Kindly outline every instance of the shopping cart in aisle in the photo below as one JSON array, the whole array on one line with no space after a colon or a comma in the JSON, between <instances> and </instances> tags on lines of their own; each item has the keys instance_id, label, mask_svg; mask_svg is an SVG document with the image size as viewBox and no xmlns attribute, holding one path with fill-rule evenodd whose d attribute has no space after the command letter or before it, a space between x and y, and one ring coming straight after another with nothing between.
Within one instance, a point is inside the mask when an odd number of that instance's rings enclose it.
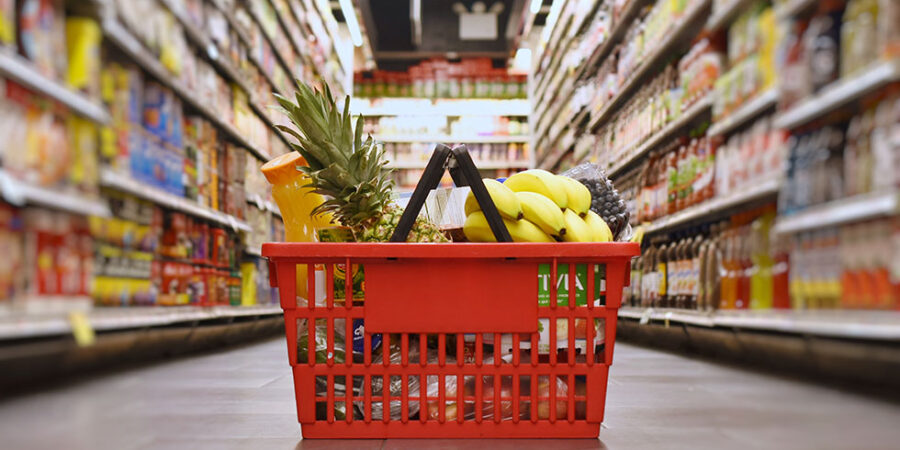
<instances>
[{"instance_id":1,"label":"shopping cart in aisle","mask_svg":"<svg viewBox=\"0 0 900 450\"><path fill-rule=\"evenodd\" d=\"M597 438L604 413L608 372L613 356L617 316L631 258L640 252L636 243L511 243L502 222L464 148L437 147L390 243L264 243L263 254L269 259L271 284L278 288L284 315L289 360L293 371L298 416L304 438ZM448 164L457 184L468 183L493 227L499 243L403 243L416 215ZM297 269L307 270L307 301L297 297Z\"/></svg>"}]
</instances>

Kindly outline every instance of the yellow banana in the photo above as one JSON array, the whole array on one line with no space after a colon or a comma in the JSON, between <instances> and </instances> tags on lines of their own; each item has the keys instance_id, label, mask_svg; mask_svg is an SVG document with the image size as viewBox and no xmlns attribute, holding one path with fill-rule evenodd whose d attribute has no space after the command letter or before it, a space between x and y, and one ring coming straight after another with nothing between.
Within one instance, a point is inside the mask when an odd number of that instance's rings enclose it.
<instances>
[{"instance_id":1,"label":"yellow banana","mask_svg":"<svg viewBox=\"0 0 900 450\"><path fill-rule=\"evenodd\" d=\"M543 231L535 224L527 220L520 220L513 223L507 223L507 227L514 242L555 242L555 240L549 235Z\"/></svg>"},{"instance_id":2,"label":"yellow banana","mask_svg":"<svg viewBox=\"0 0 900 450\"><path fill-rule=\"evenodd\" d=\"M566 233L562 238L567 242L591 242L593 239L593 233L583 219L576 213L570 209L567 208L564 212L564 217L566 225Z\"/></svg>"},{"instance_id":3,"label":"yellow banana","mask_svg":"<svg viewBox=\"0 0 900 450\"><path fill-rule=\"evenodd\" d=\"M555 242L551 237L542 231L535 225L525 220L512 221L508 219L503 219L504 224L509 232L514 242ZM463 229L467 239L472 242L496 242L496 239L482 211L477 211L467 216Z\"/></svg>"},{"instance_id":4,"label":"yellow banana","mask_svg":"<svg viewBox=\"0 0 900 450\"><path fill-rule=\"evenodd\" d=\"M534 192L545 196L551 199L562 209L567 206L568 198L565 187L562 181L549 172L538 169L530 169L510 176L503 184L515 192Z\"/></svg>"},{"instance_id":5,"label":"yellow banana","mask_svg":"<svg viewBox=\"0 0 900 450\"><path fill-rule=\"evenodd\" d=\"M483 182L500 215L506 218L513 220L521 219L523 214L522 207L518 199L513 192L505 185L493 179L485 178ZM464 210L467 216L482 209L481 208L471 190L466 198Z\"/></svg>"},{"instance_id":6,"label":"yellow banana","mask_svg":"<svg viewBox=\"0 0 900 450\"><path fill-rule=\"evenodd\" d=\"M558 236L562 237L565 233L565 222L562 211L559 208L552 200L540 194L532 192L516 192L515 194L520 202L525 219L535 224L544 232L552 236Z\"/></svg>"},{"instance_id":7,"label":"yellow banana","mask_svg":"<svg viewBox=\"0 0 900 450\"><path fill-rule=\"evenodd\" d=\"M584 219L585 222L591 230L593 235L593 242L608 242L612 241L612 234L610 229L603 219L593 211L590 209Z\"/></svg>"},{"instance_id":8,"label":"yellow banana","mask_svg":"<svg viewBox=\"0 0 900 450\"><path fill-rule=\"evenodd\" d=\"M557 177L562 180L567 192L567 207L584 218L590 208L592 199L591 194L587 187L580 182L569 177L558 175Z\"/></svg>"}]
</instances>

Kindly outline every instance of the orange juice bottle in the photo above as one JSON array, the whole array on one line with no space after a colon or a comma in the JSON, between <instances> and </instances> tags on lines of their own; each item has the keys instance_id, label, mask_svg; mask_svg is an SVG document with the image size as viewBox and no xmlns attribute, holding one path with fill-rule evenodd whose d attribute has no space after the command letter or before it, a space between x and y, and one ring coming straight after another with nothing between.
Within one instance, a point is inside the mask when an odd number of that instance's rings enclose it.
<instances>
[{"instance_id":1,"label":"orange juice bottle","mask_svg":"<svg viewBox=\"0 0 900 450\"><path fill-rule=\"evenodd\" d=\"M290 152L275 158L263 165L261 169L268 182L272 185L272 191L273 197L279 208L284 222L286 242L313 242L317 241L316 229L327 226L328 218L320 216L313 216L313 209L324 202L324 198L319 194L314 193L311 188L305 187L310 181L309 177L297 168L308 165L306 161L298 152ZM308 274L306 266L297 264L297 280L296 295L308 300Z\"/></svg>"}]
</instances>

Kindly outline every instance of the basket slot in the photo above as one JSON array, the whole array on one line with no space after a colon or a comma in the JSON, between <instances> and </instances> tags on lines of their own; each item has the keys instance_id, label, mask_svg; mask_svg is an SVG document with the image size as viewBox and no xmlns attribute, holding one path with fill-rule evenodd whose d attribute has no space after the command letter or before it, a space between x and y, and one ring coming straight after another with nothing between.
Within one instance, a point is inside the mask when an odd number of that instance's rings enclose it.
<instances>
[{"instance_id":1,"label":"basket slot","mask_svg":"<svg viewBox=\"0 0 900 450\"><path fill-rule=\"evenodd\" d=\"M354 419L355 411L353 411L354 399L354 390L356 385L354 383L354 375L347 375L346 394L346 398L345 409L347 412L345 415L345 419L347 423L351 423ZM347 360L352 360L352 358L347 358Z\"/></svg>"},{"instance_id":2,"label":"basket slot","mask_svg":"<svg viewBox=\"0 0 900 450\"><path fill-rule=\"evenodd\" d=\"M344 284L344 303L346 308L348 309L352 308L353 304L353 296L354 294L352 284L353 279L352 274L352 266L350 258L346 258L344 268L345 266L345 271Z\"/></svg>"},{"instance_id":3,"label":"basket slot","mask_svg":"<svg viewBox=\"0 0 900 450\"><path fill-rule=\"evenodd\" d=\"M316 300L318 297L318 293L316 289L316 273L314 264L309 264L306 266L307 274L307 306L309 310L314 310L316 306ZM301 268L305 266L297 266ZM296 304L296 300L295 298L294 304Z\"/></svg>"},{"instance_id":4,"label":"basket slot","mask_svg":"<svg viewBox=\"0 0 900 450\"><path fill-rule=\"evenodd\" d=\"M446 335L442 333L438 335L438 365L443 368L446 363Z\"/></svg>"}]
</instances>

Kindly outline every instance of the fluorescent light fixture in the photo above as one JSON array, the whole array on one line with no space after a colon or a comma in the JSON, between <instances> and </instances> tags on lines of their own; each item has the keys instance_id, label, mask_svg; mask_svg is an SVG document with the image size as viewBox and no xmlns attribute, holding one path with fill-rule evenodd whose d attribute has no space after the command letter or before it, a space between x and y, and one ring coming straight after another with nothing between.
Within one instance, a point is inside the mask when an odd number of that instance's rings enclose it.
<instances>
[{"instance_id":1,"label":"fluorescent light fixture","mask_svg":"<svg viewBox=\"0 0 900 450\"><path fill-rule=\"evenodd\" d=\"M540 10L543 3L543 0L532 0L530 4L530 12L533 14L537 14Z\"/></svg>"},{"instance_id":2,"label":"fluorescent light fixture","mask_svg":"<svg viewBox=\"0 0 900 450\"><path fill-rule=\"evenodd\" d=\"M544 43L548 42L552 31L555 26L561 12L562 7L564 2L561 0L554 0L550 7L550 11L547 18L546 23L542 31L541 37L541 41Z\"/></svg>"},{"instance_id":3,"label":"fluorescent light fixture","mask_svg":"<svg viewBox=\"0 0 900 450\"><path fill-rule=\"evenodd\" d=\"M340 7L351 36L354 46L359 47L363 46L363 42L359 25L351 0L340 0Z\"/></svg>"}]
</instances>

